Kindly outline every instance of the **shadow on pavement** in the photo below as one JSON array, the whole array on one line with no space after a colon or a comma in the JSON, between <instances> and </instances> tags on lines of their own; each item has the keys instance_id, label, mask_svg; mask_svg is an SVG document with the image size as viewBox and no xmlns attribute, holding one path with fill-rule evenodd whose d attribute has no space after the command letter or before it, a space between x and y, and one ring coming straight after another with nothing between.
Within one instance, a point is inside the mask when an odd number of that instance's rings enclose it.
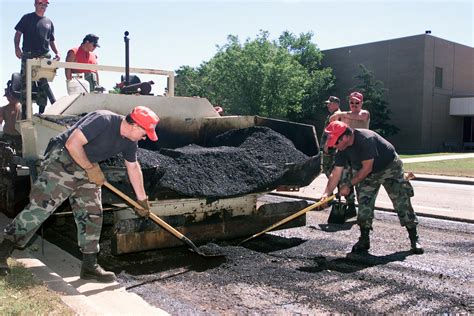
<instances>
[{"instance_id":1,"label":"shadow on pavement","mask_svg":"<svg viewBox=\"0 0 474 316\"><path fill-rule=\"evenodd\" d=\"M322 231L329 232L333 232L349 230L353 227L352 226L356 224L356 220L350 220L352 221L348 221L343 224L318 224L318 225Z\"/></svg>"},{"instance_id":2,"label":"shadow on pavement","mask_svg":"<svg viewBox=\"0 0 474 316\"><path fill-rule=\"evenodd\" d=\"M303 243L307 241L307 240L299 238L288 238L272 235L265 234L254 239L244 244L243 243L243 247L257 252L264 253L268 253L281 250L292 248L298 246Z\"/></svg>"},{"instance_id":3,"label":"shadow on pavement","mask_svg":"<svg viewBox=\"0 0 474 316\"><path fill-rule=\"evenodd\" d=\"M343 258L329 259L322 256L313 258L315 265L302 267L301 267L296 270L312 273L316 273L328 270L337 271L343 273L353 273L370 267L387 264L391 262L403 261L412 253L409 251L400 251L388 255L380 256L376 256L369 254L359 254L349 253Z\"/></svg>"}]
</instances>

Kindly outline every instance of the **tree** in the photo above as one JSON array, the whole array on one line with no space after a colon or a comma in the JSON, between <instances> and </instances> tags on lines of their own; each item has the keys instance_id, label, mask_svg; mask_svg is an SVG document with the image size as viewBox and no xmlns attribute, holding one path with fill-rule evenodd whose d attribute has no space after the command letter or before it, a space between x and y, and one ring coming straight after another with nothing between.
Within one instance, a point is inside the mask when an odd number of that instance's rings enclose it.
<instances>
[{"instance_id":1,"label":"tree","mask_svg":"<svg viewBox=\"0 0 474 316\"><path fill-rule=\"evenodd\" d=\"M370 129L385 137L397 134L399 130L398 127L390 123L391 110L387 108L388 103L385 99L385 93L388 89L385 89L382 81L376 80L373 72L368 70L364 65L360 64L361 73L353 77L362 83L353 87L353 91L360 91L364 96L364 108L370 112Z\"/></svg>"},{"instance_id":2,"label":"tree","mask_svg":"<svg viewBox=\"0 0 474 316\"><path fill-rule=\"evenodd\" d=\"M177 70L176 87L176 94L186 96L197 95L208 98L211 103L222 105L227 113L242 115L259 115L277 118L301 120L312 116L315 104L322 103L327 87L331 85L332 75L330 69L321 69L321 62L322 56L315 44L311 43L312 33L302 34L298 37L285 31L278 41L269 41L269 32L261 31L254 40L248 39L242 44L237 36L229 35L227 39L227 43L219 47L215 56L195 69L188 66L182 66Z\"/></svg>"}]
</instances>

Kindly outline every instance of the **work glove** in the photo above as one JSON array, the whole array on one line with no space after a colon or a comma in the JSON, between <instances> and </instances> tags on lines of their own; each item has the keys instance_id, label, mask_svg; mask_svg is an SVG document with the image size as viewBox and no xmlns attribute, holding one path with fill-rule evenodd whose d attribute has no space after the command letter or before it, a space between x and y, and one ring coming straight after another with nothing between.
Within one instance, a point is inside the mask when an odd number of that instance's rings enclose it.
<instances>
[{"instance_id":1,"label":"work glove","mask_svg":"<svg viewBox=\"0 0 474 316\"><path fill-rule=\"evenodd\" d=\"M100 164L95 163L94 162L93 167L86 169L85 170L89 179L89 180L91 183L95 183L96 185L101 186L103 185L105 181L105 177L99 165Z\"/></svg>"},{"instance_id":2,"label":"work glove","mask_svg":"<svg viewBox=\"0 0 474 316\"><path fill-rule=\"evenodd\" d=\"M150 205L147 197L146 199L142 200L138 200L138 204L143 208L134 208L135 212L136 212L141 216L147 218L149 217L150 211Z\"/></svg>"}]
</instances>

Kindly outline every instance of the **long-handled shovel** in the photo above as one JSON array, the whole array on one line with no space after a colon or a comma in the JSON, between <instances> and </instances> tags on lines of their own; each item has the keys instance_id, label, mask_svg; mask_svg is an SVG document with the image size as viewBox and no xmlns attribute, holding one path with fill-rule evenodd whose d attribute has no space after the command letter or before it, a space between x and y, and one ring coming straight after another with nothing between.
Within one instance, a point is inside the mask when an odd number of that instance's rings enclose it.
<instances>
[{"instance_id":1,"label":"long-handled shovel","mask_svg":"<svg viewBox=\"0 0 474 316\"><path fill-rule=\"evenodd\" d=\"M301 210L296 213L289 216L272 225L260 232L255 234L248 238L240 242L238 245L240 245L246 242L267 232L292 220L302 215L307 212L327 203L334 199L336 195L332 195L322 200L309 206Z\"/></svg>"},{"instance_id":2,"label":"long-handled shovel","mask_svg":"<svg viewBox=\"0 0 474 316\"><path fill-rule=\"evenodd\" d=\"M154 222L162 227L191 248L191 250L200 255L206 257L221 257L225 255L219 253L205 253L198 248L194 243L180 232L174 228L152 212L149 213L149 218ZM119 196L127 202L134 207L139 209L143 209L143 207L135 201L122 192L111 184L105 181L104 186L106 187Z\"/></svg>"}]
</instances>

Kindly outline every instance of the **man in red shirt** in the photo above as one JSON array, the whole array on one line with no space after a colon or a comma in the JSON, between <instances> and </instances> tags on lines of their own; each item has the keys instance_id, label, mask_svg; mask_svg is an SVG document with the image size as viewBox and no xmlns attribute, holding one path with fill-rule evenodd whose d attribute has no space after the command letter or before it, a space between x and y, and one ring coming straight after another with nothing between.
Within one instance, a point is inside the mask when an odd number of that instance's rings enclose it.
<instances>
[{"instance_id":1,"label":"man in red shirt","mask_svg":"<svg viewBox=\"0 0 474 316\"><path fill-rule=\"evenodd\" d=\"M66 62L73 62L91 64L97 64L97 56L94 52L96 47L100 47L98 43L99 37L93 34L87 34L83 40L82 44L80 46L70 49L67 54ZM84 79L88 81L90 86L90 91L94 91L99 84L99 77L97 71L93 70L79 70L66 68L65 73L67 81L73 80L73 74L78 73L84 73Z\"/></svg>"}]
</instances>

